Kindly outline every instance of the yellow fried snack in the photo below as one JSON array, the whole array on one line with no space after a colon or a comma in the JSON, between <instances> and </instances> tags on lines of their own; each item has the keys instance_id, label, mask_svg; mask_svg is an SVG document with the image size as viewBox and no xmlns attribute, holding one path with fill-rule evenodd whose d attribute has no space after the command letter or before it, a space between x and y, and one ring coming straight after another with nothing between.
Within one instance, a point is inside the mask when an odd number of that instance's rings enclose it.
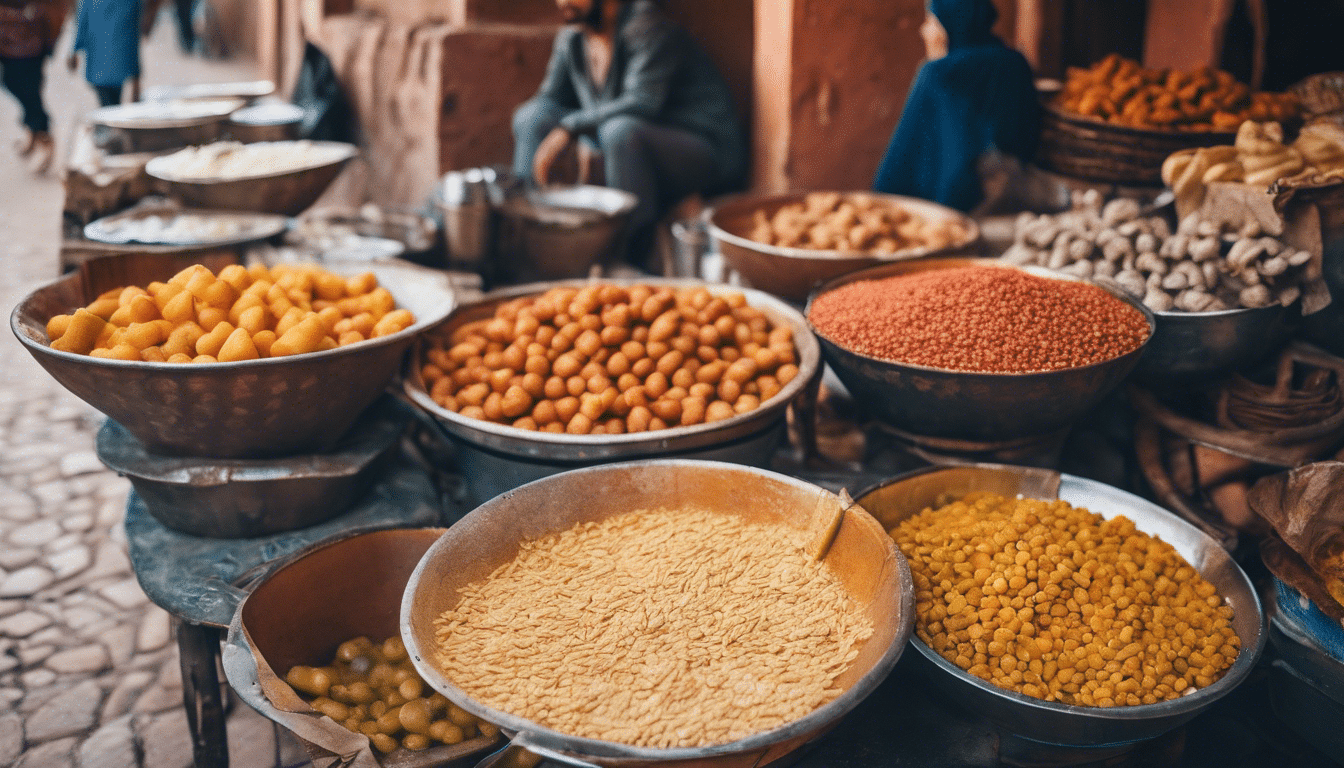
<instances>
[{"instance_id":1,"label":"yellow fried snack","mask_svg":"<svg viewBox=\"0 0 1344 768\"><path fill-rule=\"evenodd\" d=\"M192 265L164 282L155 281L145 287L127 286L105 291L86 307L50 318L46 328L53 349L109 359L172 363L231 362L299 354L335 348L399 332L415 324L413 312L397 308L395 299L370 272L347 278L311 265L227 266L216 275L203 265Z\"/></svg>"}]
</instances>

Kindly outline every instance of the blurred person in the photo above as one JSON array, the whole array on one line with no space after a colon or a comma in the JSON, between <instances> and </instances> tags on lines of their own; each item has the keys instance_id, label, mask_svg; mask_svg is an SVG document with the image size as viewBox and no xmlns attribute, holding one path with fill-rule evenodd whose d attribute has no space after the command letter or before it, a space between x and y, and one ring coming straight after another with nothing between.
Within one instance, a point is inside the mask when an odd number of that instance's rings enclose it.
<instances>
[{"instance_id":1,"label":"blurred person","mask_svg":"<svg viewBox=\"0 0 1344 768\"><path fill-rule=\"evenodd\" d=\"M601 151L606 185L634 193L639 199L630 221L632 257L638 261L648 256L657 219L686 195L729 189L743 181L747 162L744 138L727 87L711 61L685 30L670 21L652 0L555 0L566 24L556 37L553 53L538 94L517 109L513 118L515 175L543 186L550 182L557 158L577 141L581 166L586 167L595 149Z\"/></svg>"},{"instance_id":2,"label":"blurred person","mask_svg":"<svg viewBox=\"0 0 1344 768\"><path fill-rule=\"evenodd\" d=\"M921 30L928 57L919 70L874 181L873 190L928 199L964 211L972 211L985 197L980 173L989 156L1024 164L1033 157L1039 137L1039 108L1031 67L1021 54L1005 45L991 30L998 13L991 0L930 0Z\"/></svg>"},{"instance_id":3,"label":"blurred person","mask_svg":"<svg viewBox=\"0 0 1344 768\"><path fill-rule=\"evenodd\" d=\"M54 158L54 141L50 131L50 119L42 98L43 68L46 59L51 53L64 21L65 5L57 0L0 0L0 65L3 84L19 103L22 110L22 121L28 132L17 148L21 156L31 158L30 168L35 173L45 173Z\"/></svg>"},{"instance_id":4,"label":"blurred person","mask_svg":"<svg viewBox=\"0 0 1344 768\"><path fill-rule=\"evenodd\" d=\"M141 0L79 0L76 22L76 34L73 50L67 62L71 71L77 70L80 51L85 55L85 77L94 89L102 107L122 103L124 86L129 82L129 101L138 101L140 88L140 59L139 55L141 11Z\"/></svg>"}]
</instances>

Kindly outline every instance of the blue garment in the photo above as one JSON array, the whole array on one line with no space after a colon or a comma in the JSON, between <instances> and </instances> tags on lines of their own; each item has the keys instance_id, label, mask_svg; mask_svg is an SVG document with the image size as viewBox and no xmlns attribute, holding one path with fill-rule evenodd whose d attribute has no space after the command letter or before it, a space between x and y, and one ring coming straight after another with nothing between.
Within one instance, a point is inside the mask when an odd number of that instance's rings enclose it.
<instances>
[{"instance_id":1,"label":"blue garment","mask_svg":"<svg viewBox=\"0 0 1344 768\"><path fill-rule=\"evenodd\" d=\"M120 87L126 79L140 76L140 60L139 55L141 0L80 0L77 14L74 50L85 52L85 79L94 86Z\"/></svg>"},{"instance_id":2,"label":"blue garment","mask_svg":"<svg viewBox=\"0 0 1344 768\"><path fill-rule=\"evenodd\" d=\"M993 149L1028 162L1034 153L1039 136L1039 107L1030 66L1022 55L1008 47L990 31L997 14L991 0L930 0L929 10L947 31L948 55L923 64L910 91L900 119L874 181L875 191L908 195L931 200L968 212L982 200L983 193L977 167L980 156Z\"/></svg>"}]
</instances>

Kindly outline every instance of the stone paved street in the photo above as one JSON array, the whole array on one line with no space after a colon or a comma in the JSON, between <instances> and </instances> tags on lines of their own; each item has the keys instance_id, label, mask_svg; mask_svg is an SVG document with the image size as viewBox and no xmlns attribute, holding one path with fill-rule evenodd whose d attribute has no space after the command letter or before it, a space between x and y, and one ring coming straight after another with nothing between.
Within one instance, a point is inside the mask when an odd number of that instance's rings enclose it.
<instances>
[{"instance_id":1,"label":"stone paved street","mask_svg":"<svg viewBox=\"0 0 1344 768\"><path fill-rule=\"evenodd\" d=\"M7 331L0 335L0 765L21 768L183 768L193 763L170 617L147 600L131 571L121 527L129 484L103 467L92 450L101 415L53 382ZM11 145L23 135L14 101L6 95L0 97L0 300L6 315L33 287L56 277L61 185L53 178L35 179L14 155ZM163 18L144 50L146 85L253 78L247 62L208 62L180 55L169 20ZM231 765L241 767L307 764L301 747L244 704L233 705L229 725ZM55 119L54 131L62 146L76 117L97 104L82 78L63 69L67 38L48 67L47 100Z\"/></svg>"}]
</instances>

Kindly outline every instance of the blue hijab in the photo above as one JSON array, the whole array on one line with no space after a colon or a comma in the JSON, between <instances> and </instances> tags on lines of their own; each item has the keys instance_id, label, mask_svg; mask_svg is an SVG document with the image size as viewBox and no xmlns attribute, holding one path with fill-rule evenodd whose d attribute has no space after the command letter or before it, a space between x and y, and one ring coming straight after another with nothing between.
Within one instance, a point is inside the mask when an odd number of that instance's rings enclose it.
<instances>
[{"instance_id":1,"label":"blue hijab","mask_svg":"<svg viewBox=\"0 0 1344 768\"><path fill-rule=\"evenodd\" d=\"M976 164L981 155L993 148L1027 162L1034 154L1039 135L1039 109L1031 70L1023 55L1008 47L990 31L997 15L991 0L929 0L929 10L947 31L948 56L924 63L918 73L873 185L876 191L908 195L932 200L967 212L982 200L982 190Z\"/></svg>"}]
</instances>

